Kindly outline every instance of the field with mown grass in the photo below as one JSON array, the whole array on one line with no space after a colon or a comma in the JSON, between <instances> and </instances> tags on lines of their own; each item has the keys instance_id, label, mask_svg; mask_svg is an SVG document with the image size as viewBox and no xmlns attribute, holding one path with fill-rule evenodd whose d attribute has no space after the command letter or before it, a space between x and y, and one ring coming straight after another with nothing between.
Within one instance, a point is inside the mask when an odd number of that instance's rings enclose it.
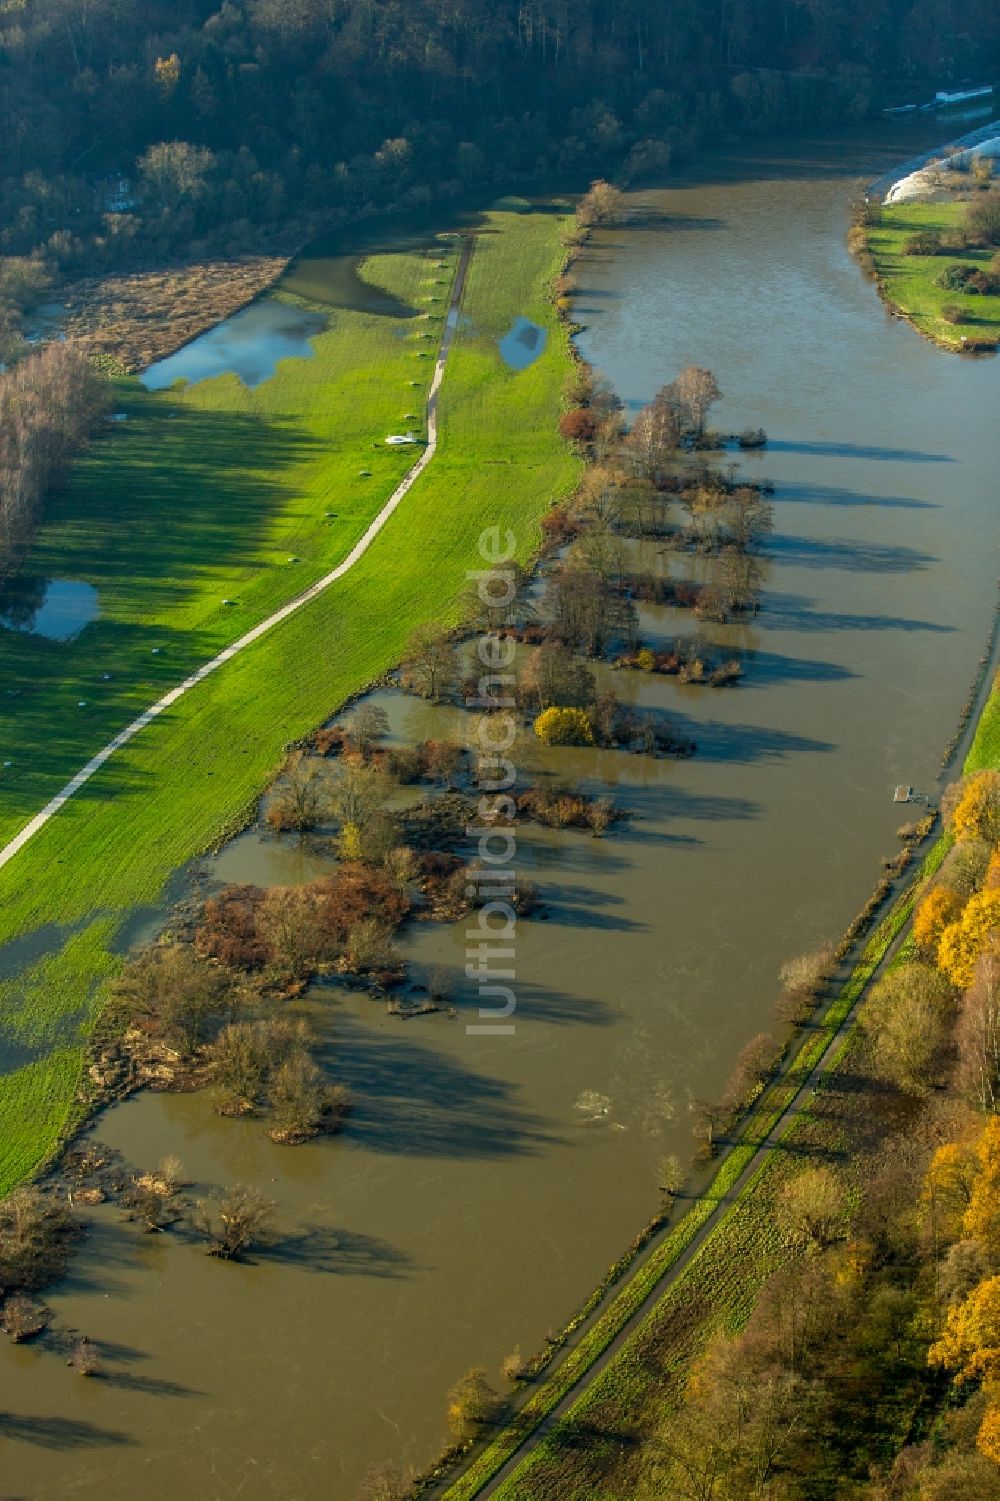
<instances>
[{"instance_id":1,"label":"field with mown grass","mask_svg":"<svg viewBox=\"0 0 1000 1501\"><path fill-rule=\"evenodd\" d=\"M909 318L920 332L944 345L958 349L965 342L1000 342L1000 296L949 291L934 284L938 276L948 264L961 263L988 268L992 253L985 250L954 251L934 256L908 256L903 252L906 241L919 231L937 231L946 236L963 228L965 202L938 203L906 203L882 207L878 226L867 229L868 242L882 292L888 303ZM942 314L948 304L962 309L962 321L952 324Z\"/></svg>"},{"instance_id":2,"label":"field with mown grass","mask_svg":"<svg viewBox=\"0 0 1000 1501\"><path fill-rule=\"evenodd\" d=\"M351 573L191 692L111 760L0 874L0 1092L0 1193L42 1159L70 1117L88 1026L116 957L123 920L161 902L167 878L221 835L261 792L286 746L398 661L408 635L420 622L454 620L484 526L510 526L523 559L537 546L541 513L574 486L580 467L557 435L561 385L568 366L567 338L548 301L548 283L561 264L565 219L554 213L497 213L480 228L466 286L463 324L451 354L440 399L438 452L426 473ZM119 728L196 666L331 568L359 537L414 457L371 445L422 408L447 299L458 247L450 241L442 253L372 256L362 274L375 284L435 313L430 320L401 320L337 311L312 360L285 362L272 380L249 392L233 376L152 397L125 381L120 402L130 420L91 450L39 540L28 569L36 574L91 581L101 593L102 616L70 647L4 634L0 702L0 749L16 763L0 784L0 842L4 842ZM504 365L495 343L520 313L550 330L541 358L519 374ZM42 959L12 977L3 945L35 933ZM31 1057L19 1040L25 1008L31 1013ZM46 983L51 965L61 965L59 985Z\"/></svg>"}]
</instances>

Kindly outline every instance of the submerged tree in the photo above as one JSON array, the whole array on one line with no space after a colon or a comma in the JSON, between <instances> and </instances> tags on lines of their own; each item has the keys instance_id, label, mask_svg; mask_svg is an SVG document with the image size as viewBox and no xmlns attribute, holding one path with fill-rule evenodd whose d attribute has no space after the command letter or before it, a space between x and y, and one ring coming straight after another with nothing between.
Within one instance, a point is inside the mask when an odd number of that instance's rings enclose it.
<instances>
[{"instance_id":1,"label":"submerged tree","mask_svg":"<svg viewBox=\"0 0 1000 1501\"><path fill-rule=\"evenodd\" d=\"M265 1238L272 1225L276 1205L253 1186L233 1185L212 1202L202 1202L197 1206L192 1219L196 1229L206 1238L208 1254L226 1260L238 1259Z\"/></svg>"}]
</instances>

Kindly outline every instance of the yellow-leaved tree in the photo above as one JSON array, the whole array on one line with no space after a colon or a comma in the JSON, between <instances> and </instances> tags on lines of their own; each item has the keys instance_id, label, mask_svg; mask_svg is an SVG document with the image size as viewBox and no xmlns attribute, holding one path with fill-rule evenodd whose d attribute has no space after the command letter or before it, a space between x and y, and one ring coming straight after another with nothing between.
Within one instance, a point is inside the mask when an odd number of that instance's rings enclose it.
<instances>
[{"instance_id":1,"label":"yellow-leaved tree","mask_svg":"<svg viewBox=\"0 0 1000 1501\"><path fill-rule=\"evenodd\" d=\"M1000 1275L982 1280L966 1298L949 1309L944 1331L928 1352L928 1360L931 1365L941 1366L954 1372L956 1380L994 1381L1000 1378Z\"/></svg>"},{"instance_id":2,"label":"yellow-leaved tree","mask_svg":"<svg viewBox=\"0 0 1000 1501\"><path fill-rule=\"evenodd\" d=\"M971 984L977 960L987 948L996 944L1000 920L1000 890L981 890L971 897L963 910L961 918L944 929L939 941L937 957L938 967L959 989L965 989Z\"/></svg>"},{"instance_id":3,"label":"yellow-leaved tree","mask_svg":"<svg viewBox=\"0 0 1000 1501\"><path fill-rule=\"evenodd\" d=\"M992 1115L987 1121L976 1144L977 1169L973 1180L968 1204L963 1221L963 1233L967 1238L976 1240L992 1251L1000 1250L1000 1118Z\"/></svg>"},{"instance_id":4,"label":"yellow-leaved tree","mask_svg":"<svg viewBox=\"0 0 1000 1501\"><path fill-rule=\"evenodd\" d=\"M935 1151L928 1168L924 1183L923 1200L933 1217L937 1232L946 1239L956 1239L962 1233L964 1218L970 1204L979 1161L978 1153L971 1144L948 1142Z\"/></svg>"},{"instance_id":5,"label":"yellow-leaved tree","mask_svg":"<svg viewBox=\"0 0 1000 1501\"><path fill-rule=\"evenodd\" d=\"M590 721L581 708L553 706L544 710L534 721L534 731L539 740L548 745L592 745L594 737Z\"/></svg>"},{"instance_id":6,"label":"yellow-leaved tree","mask_svg":"<svg viewBox=\"0 0 1000 1501\"><path fill-rule=\"evenodd\" d=\"M959 921L963 908L963 900L957 893L942 885L932 889L920 903L914 915L912 928L914 939L922 954L931 959L935 959L941 936L946 928Z\"/></svg>"},{"instance_id":7,"label":"yellow-leaved tree","mask_svg":"<svg viewBox=\"0 0 1000 1501\"><path fill-rule=\"evenodd\" d=\"M1000 843L1000 771L984 770L970 777L955 808L951 823L952 830L958 839L972 838L984 840L993 845Z\"/></svg>"}]
</instances>

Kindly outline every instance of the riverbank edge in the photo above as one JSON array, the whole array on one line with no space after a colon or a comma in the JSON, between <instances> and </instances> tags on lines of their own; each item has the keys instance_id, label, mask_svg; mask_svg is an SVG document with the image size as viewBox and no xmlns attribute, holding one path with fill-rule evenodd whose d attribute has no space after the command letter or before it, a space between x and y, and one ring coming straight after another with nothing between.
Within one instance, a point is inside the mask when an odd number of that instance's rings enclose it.
<instances>
[{"instance_id":1,"label":"riverbank edge","mask_svg":"<svg viewBox=\"0 0 1000 1501\"><path fill-rule=\"evenodd\" d=\"M888 315L906 323L921 337L946 352L956 354L985 355L996 354L1000 349L1000 335L996 339L970 340L965 336L947 333L950 326L944 319L936 320L933 327L923 326L916 317L894 294L892 288L894 281L893 273L886 269L884 260L874 251L869 226L864 226L866 262L862 262L863 267L873 279L877 293Z\"/></svg>"},{"instance_id":2,"label":"riverbank edge","mask_svg":"<svg viewBox=\"0 0 1000 1501\"><path fill-rule=\"evenodd\" d=\"M822 1017L792 1035L776 1075L730 1135L736 1137L693 1206L671 1228L670 1213L653 1218L561 1332L532 1374L544 1370L575 1334L583 1331L565 1359L540 1388L524 1381L514 1394L514 1411L498 1434L451 1452L415 1482L406 1497L441 1496L446 1501L473 1501L495 1482L533 1436L570 1398L578 1402L599 1362L637 1331L692 1254L704 1254L714 1236L737 1210L775 1149L765 1145L793 1104L825 1064L834 1064L853 1035L870 986L886 960L898 947L923 887L939 868L952 844L951 836L941 830L914 873L894 892L884 876L842 940L837 954L850 966ZM1000 640L1000 600L995 605L987 646L957 729L942 758L941 789L958 751L967 747L963 771L992 764L994 758L976 753L980 740L987 740L1000 724L1000 679L997 675ZM604 1306L607 1295L645 1252L645 1258L610 1306ZM449 1478L462 1463L469 1466L454 1480ZM884 913L872 931L872 924L881 909Z\"/></svg>"},{"instance_id":3,"label":"riverbank edge","mask_svg":"<svg viewBox=\"0 0 1000 1501\"><path fill-rule=\"evenodd\" d=\"M933 330L921 326L905 305L891 292L892 274L887 271L873 248L870 230L876 226L869 222L872 202L884 207L888 192L903 178L945 154L973 148L994 125L979 128L925 152L883 174L869 183L862 201L855 210L854 225L863 233L863 247L850 245L863 268L874 280L879 297L889 314L909 324L918 334L945 351L953 353L996 353L1000 348L1000 336L993 340L971 341L963 336L948 334L950 325L942 319Z\"/></svg>"}]
</instances>

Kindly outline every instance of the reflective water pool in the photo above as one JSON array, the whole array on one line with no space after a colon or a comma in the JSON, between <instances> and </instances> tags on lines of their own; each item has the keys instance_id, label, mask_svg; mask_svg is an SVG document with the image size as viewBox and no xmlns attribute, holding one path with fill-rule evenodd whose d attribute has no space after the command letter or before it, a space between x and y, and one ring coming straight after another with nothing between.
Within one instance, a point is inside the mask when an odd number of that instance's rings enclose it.
<instances>
[{"instance_id":1,"label":"reflective water pool","mask_svg":"<svg viewBox=\"0 0 1000 1501\"><path fill-rule=\"evenodd\" d=\"M328 320L326 313L271 297L266 297L249 305L162 360L155 363L139 377L147 390L162 390L182 379L192 384L227 373L234 373L249 387L257 386L272 376L279 361L288 358L312 358L311 339L325 327Z\"/></svg>"},{"instance_id":2,"label":"reflective water pool","mask_svg":"<svg viewBox=\"0 0 1000 1501\"><path fill-rule=\"evenodd\" d=\"M10 581L0 589L0 627L41 636L63 642L74 639L99 612L98 592L90 584L77 580L47 579L21 576Z\"/></svg>"},{"instance_id":3,"label":"reflective water pool","mask_svg":"<svg viewBox=\"0 0 1000 1501\"><path fill-rule=\"evenodd\" d=\"M502 357L511 368L519 371L531 365L541 354L545 346L547 331L527 318L519 315L508 332L499 342L499 350Z\"/></svg>"}]
</instances>

